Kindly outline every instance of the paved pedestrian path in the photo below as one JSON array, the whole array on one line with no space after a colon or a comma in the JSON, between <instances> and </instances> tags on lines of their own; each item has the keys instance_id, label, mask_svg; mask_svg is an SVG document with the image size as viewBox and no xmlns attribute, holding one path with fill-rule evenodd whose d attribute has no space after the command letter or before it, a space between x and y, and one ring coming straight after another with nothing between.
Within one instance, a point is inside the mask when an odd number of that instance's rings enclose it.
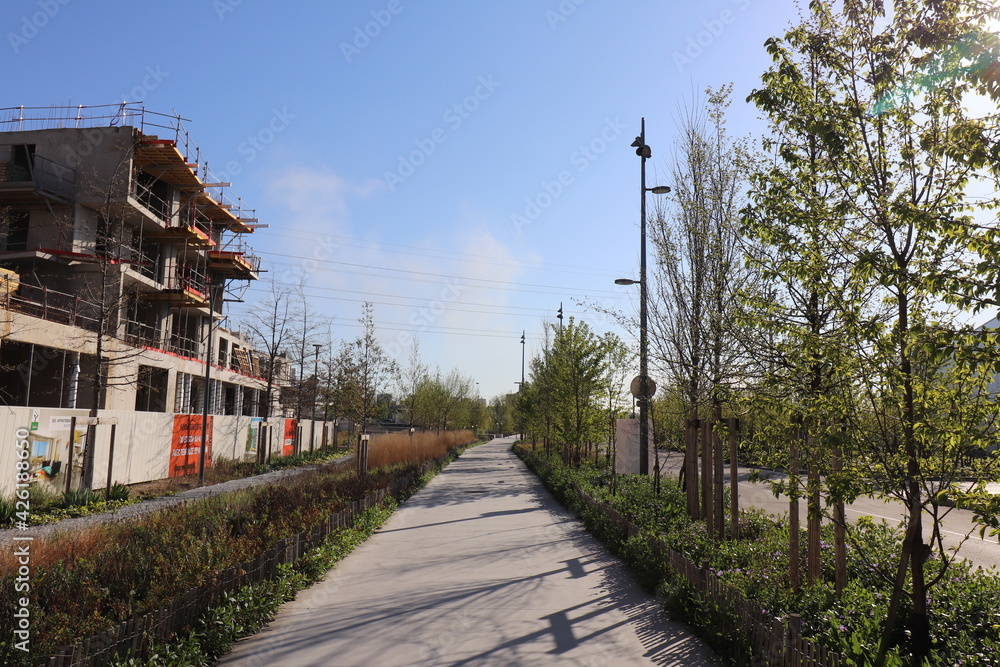
<instances>
[{"instance_id":1,"label":"paved pedestrian path","mask_svg":"<svg viewBox=\"0 0 1000 667\"><path fill-rule=\"evenodd\" d=\"M555 502L533 474L510 451L511 439L498 439L467 451L407 502L368 540L330 572L326 580L298 594L261 633L237 643L233 652L217 663L221 666L324 667L419 665L566 665L583 666L672 665L695 666L720 664L706 647L684 626L668 619L648 593L636 584L627 569L584 529L582 524Z\"/></svg>"}]
</instances>

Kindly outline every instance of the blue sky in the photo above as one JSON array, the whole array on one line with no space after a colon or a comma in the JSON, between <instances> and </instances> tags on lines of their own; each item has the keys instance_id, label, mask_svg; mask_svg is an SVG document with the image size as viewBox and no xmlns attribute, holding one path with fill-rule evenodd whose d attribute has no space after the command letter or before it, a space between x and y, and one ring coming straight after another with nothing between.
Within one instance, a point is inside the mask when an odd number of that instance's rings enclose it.
<instances>
[{"instance_id":1,"label":"blue sky","mask_svg":"<svg viewBox=\"0 0 1000 667\"><path fill-rule=\"evenodd\" d=\"M614 286L613 279L637 274L639 235L639 160L630 146L644 116L653 158L647 165L650 186L666 171L678 109L710 85L735 84L729 126L732 134L760 133L755 111L743 101L769 63L762 43L783 31L795 14L792 3L769 0L709 0L697 3L583 0L276 2L257 0L178 0L168 3L104 0L6 0L0 8L5 51L2 106L95 105L141 100L149 110L180 113L215 173L223 175L268 227L248 237L269 271L231 311L233 324L267 291L269 278L286 284L303 277L313 306L333 318L333 338L354 338L363 300L373 301L381 342L404 364L415 335L424 361L446 372L454 368L475 379L484 398L514 390L520 377L520 332L527 330L529 359L540 347L543 322L552 322L561 301L566 315L584 319L599 333L616 326L577 303L590 301L633 313L636 288Z\"/></svg>"}]
</instances>

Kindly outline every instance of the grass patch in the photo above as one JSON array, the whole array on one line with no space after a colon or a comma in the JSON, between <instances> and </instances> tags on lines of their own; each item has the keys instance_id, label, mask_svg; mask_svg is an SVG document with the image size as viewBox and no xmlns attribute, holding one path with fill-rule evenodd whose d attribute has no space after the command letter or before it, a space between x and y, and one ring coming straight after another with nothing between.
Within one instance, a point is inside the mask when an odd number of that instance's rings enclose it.
<instances>
[{"instance_id":1,"label":"grass patch","mask_svg":"<svg viewBox=\"0 0 1000 667\"><path fill-rule=\"evenodd\" d=\"M432 431L425 431L412 434L406 433L378 434L372 436L369 452L369 465L376 468L402 462L424 462L436 459L444 455L454 448L464 446L476 440L472 431L464 431L446 431L439 434Z\"/></svg>"}]
</instances>

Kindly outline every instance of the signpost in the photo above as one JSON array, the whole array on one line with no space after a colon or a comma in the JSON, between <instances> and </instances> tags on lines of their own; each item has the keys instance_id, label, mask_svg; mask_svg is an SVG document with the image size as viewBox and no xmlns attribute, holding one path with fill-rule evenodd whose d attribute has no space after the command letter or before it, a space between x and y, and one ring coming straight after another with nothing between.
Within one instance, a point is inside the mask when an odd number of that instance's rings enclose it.
<instances>
[{"instance_id":1,"label":"signpost","mask_svg":"<svg viewBox=\"0 0 1000 667\"><path fill-rule=\"evenodd\" d=\"M647 376L645 379L645 396L643 393L643 375L638 375L631 380L630 391L637 400L650 400L655 393L657 387L655 381L651 378Z\"/></svg>"}]
</instances>

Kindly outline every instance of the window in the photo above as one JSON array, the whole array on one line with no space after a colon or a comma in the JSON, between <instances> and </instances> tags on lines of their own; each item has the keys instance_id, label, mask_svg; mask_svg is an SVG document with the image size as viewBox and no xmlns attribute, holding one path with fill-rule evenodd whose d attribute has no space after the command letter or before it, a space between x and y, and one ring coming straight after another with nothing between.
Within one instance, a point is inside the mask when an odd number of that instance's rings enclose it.
<instances>
[{"instance_id":1,"label":"window","mask_svg":"<svg viewBox=\"0 0 1000 667\"><path fill-rule=\"evenodd\" d=\"M135 407L135 411L145 411L166 412L166 395L169 373L167 369L156 367L140 365L138 371L138 378Z\"/></svg>"},{"instance_id":2,"label":"window","mask_svg":"<svg viewBox=\"0 0 1000 667\"><path fill-rule=\"evenodd\" d=\"M19 251L24 251L28 249L28 239L29 213L26 211L11 211L4 215L0 214L0 233L4 234L4 239L3 250L12 252Z\"/></svg>"},{"instance_id":3,"label":"window","mask_svg":"<svg viewBox=\"0 0 1000 667\"><path fill-rule=\"evenodd\" d=\"M218 341L218 365L224 368L228 368L228 346L229 342L227 339L220 337Z\"/></svg>"}]
</instances>

